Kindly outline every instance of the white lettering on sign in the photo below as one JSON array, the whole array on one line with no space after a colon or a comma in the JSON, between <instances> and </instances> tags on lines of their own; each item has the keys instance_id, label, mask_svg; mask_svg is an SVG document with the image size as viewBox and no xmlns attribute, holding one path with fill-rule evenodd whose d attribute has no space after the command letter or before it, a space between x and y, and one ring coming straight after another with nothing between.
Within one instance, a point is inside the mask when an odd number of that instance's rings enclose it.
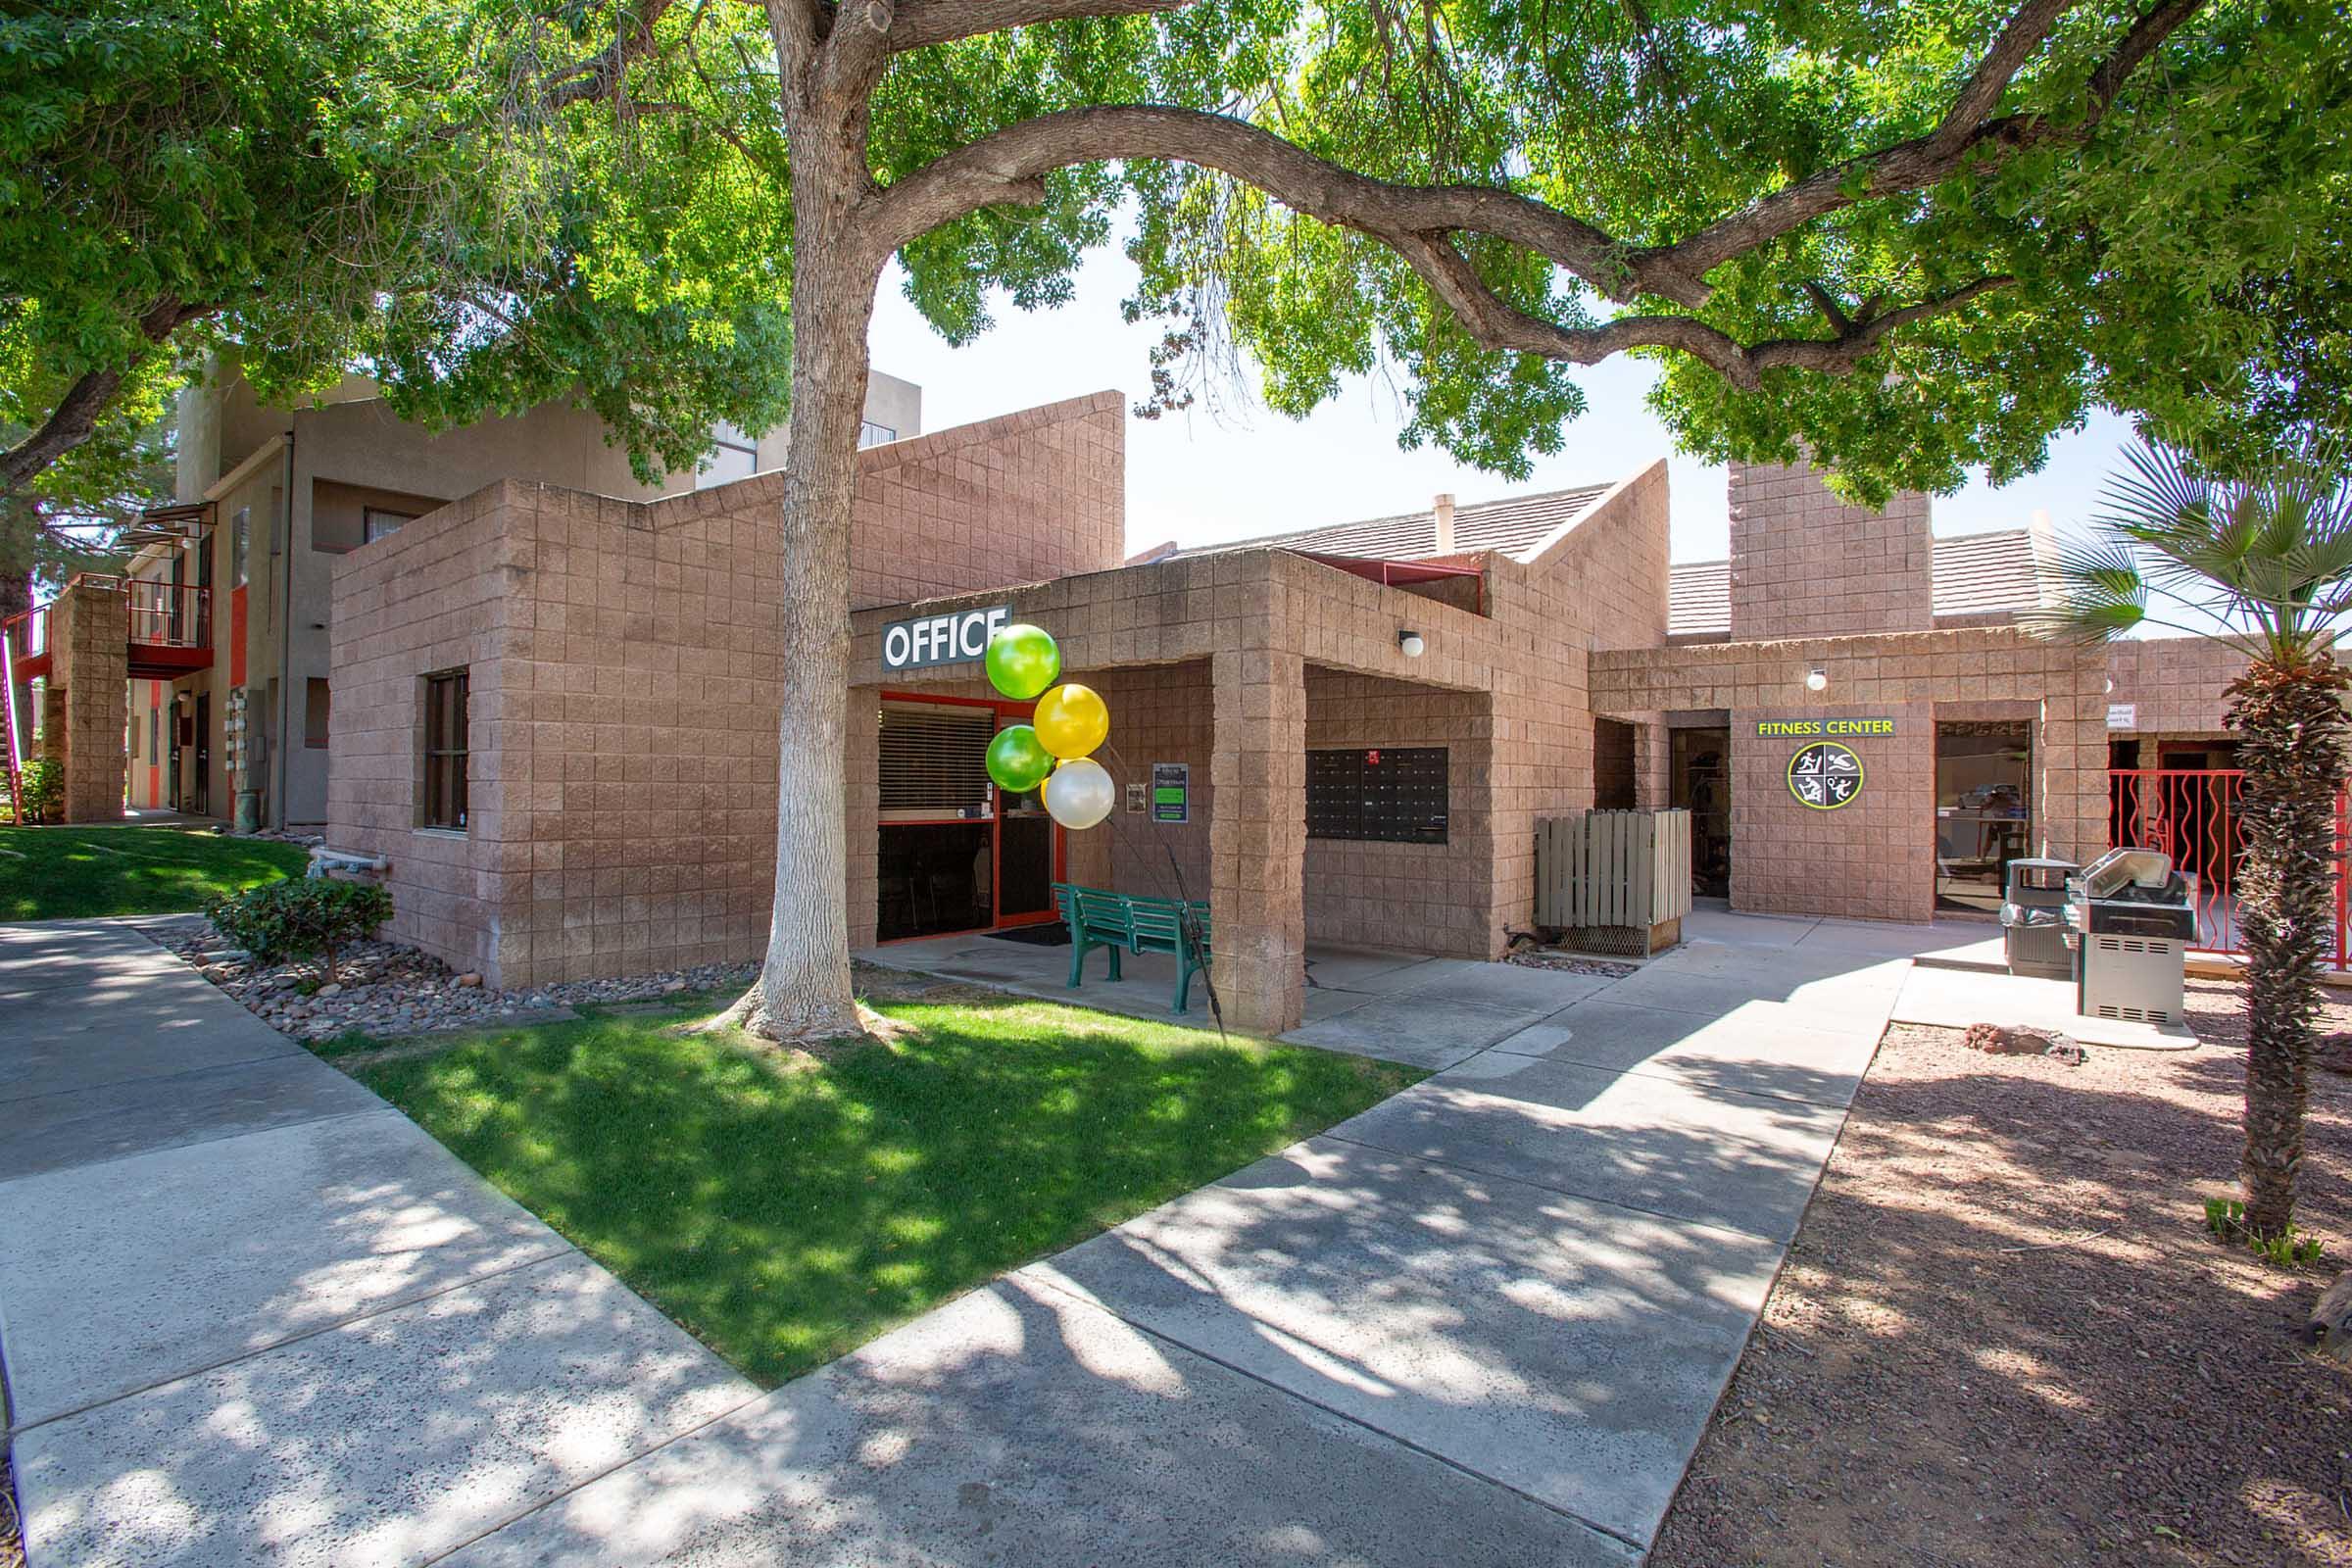
<instances>
[{"instance_id":1,"label":"white lettering on sign","mask_svg":"<svg viewBox=\"0 0 2352 1568\"><path fill-rule=\"evenodd\" d=\"M883 662L885 669L896 670L981 660L995 632L1009 619L1010 606L999 606L888 623L883 629Z\"/></svg>"}]
</instances>

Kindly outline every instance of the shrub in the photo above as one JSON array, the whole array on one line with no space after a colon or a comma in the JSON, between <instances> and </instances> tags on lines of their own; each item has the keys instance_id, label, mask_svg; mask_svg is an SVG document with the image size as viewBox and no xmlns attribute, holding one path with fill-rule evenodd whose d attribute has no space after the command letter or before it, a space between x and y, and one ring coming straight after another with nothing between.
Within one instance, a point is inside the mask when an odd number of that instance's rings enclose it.
<instances>
[{"instance_id":1,"label":"shrub","mask_svg":"<svg viewBox=\"0 0 2352 1568\"><path fill-rule=\"evenodd\" d=\"M2324 1240L2300 1231L2290 1223L2284 1232L2275 1237L2262 1237L2247 1230L2244 1220L2244 1203L2239 1200L2208 1199L2206 1205L2206 1228L2223 1241L2241 1243L2274 1264L2289 1266L2318 1262L2325 1254Z\"/></svg>"},{"instance_id":2,"label":"shrub","mask_svg":"<svg viewBox=\"0 0 2352 1568\"><path fill-rule=\"evenodd\" d=\"M21 824L50 822L62 812L65 785L62 767L56 759L43 757L26 760L20 770L21 786L20 798L10 802L15 821Z\"/></svg>"},{"instance_id":3,"label":"shrub","mask_svg":"<svg viewBox=\"0 0 2352 1568\"><path fill-rule=\"evenodd\" d=\"M389 891L371 883L307 878L269 883L240 894L209 901L204 911L220 934L248 952L258 963L323 956L328 982L336 982L336 952L352 943L366 939L393 913Z\"/></svg>"}]
</instances>

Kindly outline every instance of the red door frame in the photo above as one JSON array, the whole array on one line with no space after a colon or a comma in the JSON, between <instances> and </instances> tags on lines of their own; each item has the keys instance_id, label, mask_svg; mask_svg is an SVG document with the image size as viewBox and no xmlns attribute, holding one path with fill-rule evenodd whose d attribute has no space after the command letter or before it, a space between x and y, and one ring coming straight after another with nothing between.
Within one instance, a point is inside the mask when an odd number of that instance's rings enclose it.
<instances>
[{"instance_id":1,"label":"red door frame","mask_svg":"<svg viewBox=\"0 0 2352 1568\"><path fill-rule=\"evenodd\" d=\"M991 783L989 819L992 876L991 910L997 917L992 925L887 940L876 945L928 940L982 931L1011 929L1054 922L1061 918L1054 908L1008 917L1002 916L1003 851L1002 840L1003 813L999 804L999 790ZM880 695L884 701L991 709L997 718L1024 717L1034 710L1034 704L988 698L971 698L885 688ZM1051 881L1065 879L1065 830L1056 822L1053 828L1053 860ZM876 826L901 825L970 825L969 817L899 819Z\"/></svg>"}]
</instances>

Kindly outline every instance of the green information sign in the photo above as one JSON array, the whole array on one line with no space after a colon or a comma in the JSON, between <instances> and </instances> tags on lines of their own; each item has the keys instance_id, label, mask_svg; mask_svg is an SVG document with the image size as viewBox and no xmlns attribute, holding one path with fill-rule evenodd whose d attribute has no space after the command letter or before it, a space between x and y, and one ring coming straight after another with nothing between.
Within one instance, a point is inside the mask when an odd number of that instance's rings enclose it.
<instances>
[{"instance_id":1,"label":"green information sign","mask_svg":"<svg viewBox=\"0 0 2352 1568\"><path fill-rule=\"evenodd\" d=\"M1155 762L1152 766L1151 820L1163 823L1185 823L1189 821L1189 762Z\"/></svg>"}]
</instances>

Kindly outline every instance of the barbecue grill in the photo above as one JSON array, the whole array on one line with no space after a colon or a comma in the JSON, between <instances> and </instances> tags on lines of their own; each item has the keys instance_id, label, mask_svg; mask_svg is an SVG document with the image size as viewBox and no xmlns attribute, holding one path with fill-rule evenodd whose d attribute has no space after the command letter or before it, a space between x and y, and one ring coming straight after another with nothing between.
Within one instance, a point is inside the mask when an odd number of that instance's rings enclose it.
<instances>
[{"instance_id":1,"label":"barbecue grill","mask_svg":"<svg viewBox=\"0 0 2352 1568\"><path fill-rule=\"evenodd\" d=\"M2011 975L2069 980L2075 976L2066 939L2067 882L2081 867L2077 862L2052 858L2017 858L2008 862L2003 904L2000 914L2006 966Z\"/></svg>"},{"instance_id":2,"label":"barbecue grill","mask_svg":"<svg viewBox=\"0 0 2352 1568\"><path fill-rule=\"evenodd\" d=\"M2067 881L2066 945L2073 951L2078 1015L2178 1025L2184 1017L2183 980L2185 952L2198 935L2194 880L2175 870L2170 857L2147 847L2114 849Z\"/></svg>"}]
</instances>

